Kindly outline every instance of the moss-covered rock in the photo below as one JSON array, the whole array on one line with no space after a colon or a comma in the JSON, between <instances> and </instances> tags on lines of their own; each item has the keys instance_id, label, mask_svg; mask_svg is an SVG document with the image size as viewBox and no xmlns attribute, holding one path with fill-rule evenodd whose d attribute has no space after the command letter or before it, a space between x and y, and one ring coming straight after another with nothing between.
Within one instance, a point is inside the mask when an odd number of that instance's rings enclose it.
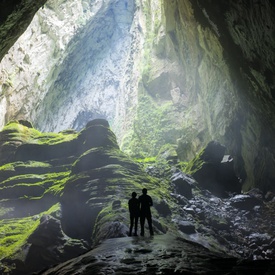
<instances>
[{"instance_id":1,"label":"moss-covered rock","mask_svg":"<svg viewBox=\"0 0 275 275\"><path fill-rule=\"evenodd\" d=\"M127 202L133 191L140 193L143 187L147 187L156 205L152 210L154 218L153 222L156 232L166 232L168 227L167 222L172 214L170 208L171 204L166 185L158 179L147 174L143 165L133 160L119 149L115 136L106 120L99 119L89 122L81 132L65 131L58 133L42 133L31 127L31 123L14 121L5 126L0 135L0 153L8 149L1 159L0 174L0 216L3 220L1 229L0 242L2 242L0 258L4 258L5 266L8 270L16 262L16 270L22 272L28 272L37 270L41 267L50 265L69 258L83 251L81 240L85 240L88 246L98 243L107 238L127 236L129 218ZM23 236L17 233L7 231L9 227L5 225L10 220L18 219ZM39 222L40 217L53 213L52 206L56 209L54 217L44 218ZM54 247L53 254L48 251L50 247ZM11 246L8 242L13 242L17 245ZM22 242L14 241L22 237ZM57 203L61 204L60 208L56 208ZM163 161L169 166L167 161L162 157ZM26 221L33 221L28 226ZM50 231L47 236L47 227ZM164 149L161 154L166 154Z\"/></svg>"},{"instance_id":2,"label":"moss-covered rock","mask_svg":"<svg viewBox=\"0 0 275 275\"><path fill-rule=\"evenodd\" d=\"M20 219L22 221L28 217L36 217L46 213L55 204L60 201L60 197L64 191L64 187L70 178L71 169L73 164L77 158L83 155L85 156L84 152L96 146L113 146L117 151L118 149L115 136L110 130L108 122L100 120L89 123L85 129L79 133L72 131L64 131L60 133L42 133L32 127L31 123L24 121L13 121L7 124L0 133L0 148L1 156L0 177L1 181L0 186L0 215L3 220L10 219ZM15 249L10 249L3 241L1 248L0 258L5 257L7 260L14 255L16 249L20 249L20 245ZM14 234L6 231L5 227L1 227L2 231L1 239L5 240L7 235L11 234L12 238L19 238L19 235L13 236ZM26 250L23 254L31 260L35 253ZM29 246L31 242L25 240L21 245ZM36 240L39 240L39 234L36 234ZM21 229L22 233L28 230ZM23 227L27 224L23 222ZM23 261L23 265L27 262Z\"/></svg>"}]
</instances>

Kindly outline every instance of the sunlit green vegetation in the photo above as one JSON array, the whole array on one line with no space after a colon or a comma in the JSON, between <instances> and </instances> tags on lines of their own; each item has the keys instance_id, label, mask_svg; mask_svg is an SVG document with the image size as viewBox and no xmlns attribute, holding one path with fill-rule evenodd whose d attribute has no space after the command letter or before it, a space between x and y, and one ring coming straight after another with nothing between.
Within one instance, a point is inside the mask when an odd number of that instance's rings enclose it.
<instances>
[{"instance_id":1,"label":"sunlit green vegetation","mask_svg":"<svg viewBox=\"0 0 275 275\"><path fill-rule=\"evenodd\" d=\"M126 152L136 158L145 158L157 155L162 146L169 143L174 144L176 143L175 137L180 135L180 130L178 126L172 123L170 118L172 115L173 107L171 102L164 103L160 105L155 102L150 96L142 93L139 97L139 103L136 116L133 127L133 132L124 138L121 146L122 150Z\"/></svg>"},{"instance_id":2,"label":"sunlit green vegetation","mask_svg":"<svg viewBox=\"0 0 275 275\"><path fill-rule=\"evenodd\" d=\"M3 128L2 132L4 132L8 137L9 142L14 141L20 141L23 143L44 144L48 144L52 145L67 141L69 141L77 137L77 133L72 132L50 133L42 133L34 128L30 128L25 126L21 124L16 121L11 121Z\"/></svg>"}]
</instances>

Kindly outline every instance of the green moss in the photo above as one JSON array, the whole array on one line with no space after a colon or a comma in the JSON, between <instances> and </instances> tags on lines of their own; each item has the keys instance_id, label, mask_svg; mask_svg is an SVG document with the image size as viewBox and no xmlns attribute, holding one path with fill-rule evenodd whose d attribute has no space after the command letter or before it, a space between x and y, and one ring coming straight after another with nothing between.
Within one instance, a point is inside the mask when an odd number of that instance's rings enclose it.
<instances>
[{"instance_id":1,"label":"green moss","mask_svg":"<svg viewBox=\"0 0 275 275\"><path fill-rule=\"evenodd\" d=\"M49 163L36 161L29 161L25 162L19 161L18 162L14 162L5 164L1 166L0 167L0 172L7 171L14 171L17 169L21 169L22 171L22 168L27 168L24 170L27 170L29 168L50 168L52 167Z\"/></svg>"},{"instance_id":2,"label":"green moss","mask_svg":"<svg viewBox=\"0 0 275 275\"><path fill-rule=\"evenodd\" d=\"M188 167L188 162L181 161L179 162L178 162L177 166L180 170L185 171L186 171L187 165Z\"/></svg>"},{"instance_id":3,"label":"green moss","mask_svg":"<svg viewBox=\"0 0 275 275\"><path fill-rule=\"evenodd\" d=\"M204 153L204 149L202 149L194 159L189 162L186 166L184 170L185 173L193 175L191 174L193 174L197 171L201 169L205 163L206 162L201 159L201 155Z\"/></svg>"},{"instance_id":4,"label":"green moss","mask_svg":"<svg viewBox=\"0 0 275 275\"><path fill-rule=\"evenodd\" d=\"M0 185L0 192L8 191L9 196L15 196L18 198L39 199L46 195L50 194L58 197L62 195L64 187L70 175L70 171L64 171L66 172L50 173L46 173L41 175L33 174L18 175L11 177L4 181ZM12 193L8 189L14 190Z\"/></svg>"},{"instance_id":5,"label":"green moss","mask_svg":"<svg viewBox=\"0 0 275 275\"><path fill-rule=\"evenodd\" d=\"M69 178L70 172L69 170L68 172L58 173L53 174L51 180L54 180L54 184L45 191L44 195L47 194L53 194L54 196L58 196L58 197L62 195L63 193L64 187Z\"/></svg>"},{"instance_id":6,"label":"green moss","mask_svg":"<svg viewBox=\"0 0 275 275\"><path fill-rule=\"evenodd\" d=\"M27 184L42 181L44 178L45 180L45 175L26 174L24 174L26 175L22 174L24 175L18 175L10 177L6 180L2 181L0 185L1 189L3 187L13 186L17 184L23 184L23 183Z\"/></svg>"},{"instance_id":7,"label":"green moss","mask_svg":"<svg viewBox=\"0 0 275 275\"><path fill-rule=\"evenodd\" d=\"M46 211L40 214L35 216L18 219L10 219L0 220L0 259L7 258L16 253L18 253L27 241L28 237L32 234L39 224L40 222L40 217L44 214L51 214L59 209L61 205L57 204Z\"/></svg>"},{"instance_id":8,"label":"green moss","mask_svg":"<svg viewBox=\"0 0 275 275\"><path fill-rule=\"evenodd\" d=\"M2 132L6 135L7 135L7 142L14 141L20 141L24 143L39 144L48 144L52 145L61 143L63 142L72 140L76 138L78 134L70 131L71 132L51 133L42 133L34 128L30 128L23 125L16 121L11 121L3 128Z\"/></svg>"},{"instance_id":9,"label":"green moss","mask_svg":"<svg viewBox=\"0 0 275 275\"><path fill-rule=\"evenodd\" d=\"M139 104L138 104L136 117L133 124L133 131L124 138L121 145L121 149L129 154L134 157L139 158L144 158L154 156L156 156L163 144L176 144L176 139L180 134L181 130L178 125L171 123L171 119L170 119L173 115L173 106L171 102L162 103L160 105L155 102L150 96L142 93L139 97Z\"/></svg>"},{"instance_id":10,"label":"green moss","mask_svg":"<svg viewBox=\"0 0 275 275\"><path fill-rule=\"evenodd\" d=\"M143 164L148 163L155 163L156 161L156 157L147 157L145 158L135 158L134 160L139 163Z\"/></svg>"},{"instance_id":11,"label":"green moss","mask_svg":"<svg viewBox=\"0 0 275 275\"><path fill-rule=\"evenodd\" d=\"M51 173L47 173L39 175L40 174L23 174L10 177L6 180L2 182L1 183L2 186L15 185L13 184L19 183L19 184L31 182L40 182L42 185L44 181L55 180L66 177L69 175L70 171L65 171L67 172Z\"/></svg>"}]
</instances>

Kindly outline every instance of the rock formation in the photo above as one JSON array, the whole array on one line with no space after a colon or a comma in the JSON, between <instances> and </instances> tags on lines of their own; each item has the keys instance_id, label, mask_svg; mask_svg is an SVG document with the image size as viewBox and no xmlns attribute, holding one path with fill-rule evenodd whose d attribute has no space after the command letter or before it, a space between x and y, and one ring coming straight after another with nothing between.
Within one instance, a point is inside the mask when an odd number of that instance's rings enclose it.
<instances>
[{"instance_id":1,"label":"rock formation","mask_svg":"<svg viewBox=\"0 0 275 275\"><path fill-rule=\"evenodd\" d=\"M1 227L0 244L1 272L12 274L29 274L47 269L51 266L70 260L65 265L72 273L74 269L88 269L93 268L96 275L109 270L137 270L151 274L174 271L183 272L189 268L190 272L201 270L228 271L237 268L237 259L258 260L272 260L275 252L274 241L274 226L269 221L274 218L274 194L265 195L260 190L254 189L245 194L233 193L218 177L211 186L207 177L196 180L185 172L198 161L193 159L184 169L182 164L163 150L158 160L147 162L134 160L120 150L115 136L105 119L97 119L87 123L86 127L79 132L69 130L58 133L42 133L37 130L27 121L14 121L7 124L0 133L0 151L2 156L0 170L0 205ZM155 237L150 240L148 227L144 237L128 238L129 226L128 200L134 190L139 194L144 186L148 189L154 204L152 209ZM225 148L216 142L211 142L199 157L209 164L211 159L222 165L221 159ZM62 265L48 271L44 274L58 274L64 270ZM195 168L197 174L203 174L205 170L204 164ZM229 265L222 267L214 261L229 261ZM194 264L188 267L185 257L194 259ZM166 259L161 266L157 262L161 258ZM214 154L208 149L216 147ZM266 265L264 270L269 270L272 266ZM116 253L112 252L112 246L116 248Z\"/></svg>"},{"instance_id":2,"label":"rock formation","mask_svg":"<svg viewBox=\"0 0 275 275\"><path fill-rule=\"evenodd\" d=\"M30 23L35 14L41 6L45 4L47 0L39 0L34 3L32 1L13 0L9 1L2 1L0 4L0 48L0 62L3 57L13 45L16 41L24 32Z\"/></svg>"}]
</instances>

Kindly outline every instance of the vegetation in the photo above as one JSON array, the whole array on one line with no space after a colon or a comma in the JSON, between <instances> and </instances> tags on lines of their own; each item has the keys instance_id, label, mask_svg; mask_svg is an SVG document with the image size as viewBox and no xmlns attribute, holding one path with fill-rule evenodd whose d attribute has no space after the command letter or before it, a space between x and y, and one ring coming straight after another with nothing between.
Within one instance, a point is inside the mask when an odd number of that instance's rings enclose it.
<instances>
[{"instance_id":1,"label":"vegetation","mask_svg":"<svg viewBox=\"0 0 275 275\"><path fill-rule=\"evenodd\" d=\"M20 254L22 253L22 258L24 255L23 248L26 243L28 238L38 226L40 222L40 218L45 214L52 214L60 208L59 204L56 204L48 210L44 212L34 216L22 218L8 219L0 220L0 259L6 258L11 256L15 254L15 253Z\"/></svg>"},{"instance_id":2,"label":"vegetation","mask_svg":"<svg viewBox=\"0 0 275 275\"><path fill-rule=\"evenodd\" d=\"M204 149L202 149L194 159L187 164L185 166L184 172L188 174L193 174L197 171L201 169L205 162L200 156L204 153Z\"/></svg>"},{"instance_id":3,"label":"vegetation","mask_svg":"<svg viewBox=\"0 0 275 275\"><path fill-rule=\"evenodd\" d=\"M144 35L143 55L139 65L139 71L141 72L142 78L145 83L149 81L153 75L152 71L153 67L152 58L153 54L153 50L156 43L156 38L158 35L159 30L161 26L161 5L162 7L161 1L157 0L152 1L140 1L141 8L143 12L144 18L145 23L143 27L145 28Z\"/></svg>"},{"instance_id":4,"label":"vegetation","mask_svg":"<svg viewBox=\"0 0 275 275\"><path fill-rule=\"evenodd\" d=\"M175 137L180 135L180 130L175 124L171 123L170 117L171 117L173 110L172 103L168 102L161 105L158 105L149 95L144 93L139 96L139 101L136 118L134 122L133 128L133 132L126 137L124 139L121 146L122 150L136 158L145 158L157 155L163 144L168 144L166 143L175 144L176 142Z\"/></svg>"},{"instance_id":5,"label":"vegetation","mask_svg":"<svg viewBox=\"0 0 275 275\"><path fill-rule=\"evenodd\" d=\"M7 136L8 140L11 142L16 141L20 141L23 143L43 144L47 144L51 145L58 144L63 142L72 140L72 139L76 138L77 134L72 132L50 133L43 134L39 131L34 128L31 128L21 124L17 121L11 121L3 128L2 133Z\"/></svg>"}]
</instances>

